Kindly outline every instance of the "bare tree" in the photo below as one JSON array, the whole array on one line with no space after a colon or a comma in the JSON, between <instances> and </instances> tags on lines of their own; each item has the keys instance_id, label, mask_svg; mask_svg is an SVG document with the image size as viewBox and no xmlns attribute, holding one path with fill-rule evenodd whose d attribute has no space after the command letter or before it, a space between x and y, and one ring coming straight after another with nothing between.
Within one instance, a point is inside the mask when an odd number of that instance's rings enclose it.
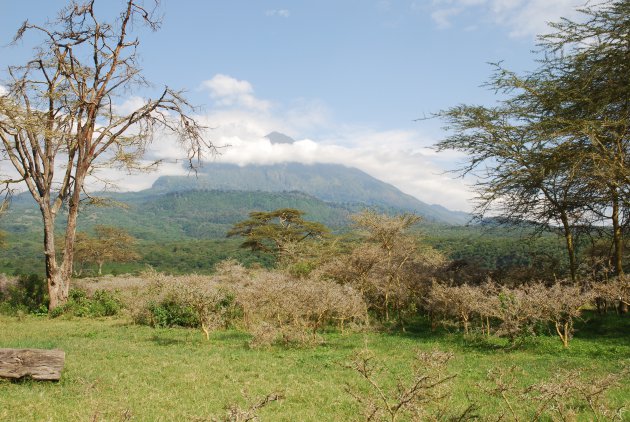
<instances>
[{"instance_id":1,"label":"bare tree","mask_svg":"<svg viewBox=\"0 0 630 422\"><path fill-rule=\"evenodd\" d=\"M25 33L32 32L43 37L43 41L35 50L34 57L24 65L8 67L8 93L0 98L0 159L14 168L17 177L0 176L0 186L7 188L16 183L24 183L38 205L43 218L46 270L51 309L65 303L68 295L80 201L85 198L86 177L95 176L99 167L115 167L131 171L151 168L158 163L143 164L142 159L157 130L166 130L175 134L187 151L190 165L197 163L204 151L215 152L213 144L203 138L203 128L191 116L193 109L180 92L166 87L154 98L145 100L144 104L129 114L120 113L115 104L122 94L129 94L136 88L147 84L138 65L137 49L139 41L130 35L133 26L145 25L155 31L161 24L155 17L155 8L148 8L139 0L127 0L117 20L110 22L100 21L93 0L83 3L73 2L61 11L54 22L40 26L26 21L18 31L15 40L20 40ZM67 207L67 222L61 260L57 256L55 245L55 226L62 207Z\"/></svg>"}]
</instances>

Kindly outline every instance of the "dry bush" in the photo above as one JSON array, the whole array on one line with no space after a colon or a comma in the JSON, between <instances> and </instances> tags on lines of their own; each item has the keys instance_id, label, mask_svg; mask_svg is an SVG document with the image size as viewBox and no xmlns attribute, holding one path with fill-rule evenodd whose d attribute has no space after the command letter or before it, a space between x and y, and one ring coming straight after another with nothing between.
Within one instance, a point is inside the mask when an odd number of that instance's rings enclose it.
<instances>
[{"instance_id":1,"label":"dry bush","mask_svg":"<svg viewBox=\"0 0 630 422\"><path fill-rule=\"evenodd\" d=\"M512 345L516 345L518 341L528 336L534 335L536 325L540 320L536 300L532 300L532 294L537 291L527 286L523 286L516 288L510 288L503 286L499 288L497 295L497 306L493 308L491 316L498 321L498 326L495 334L501 337L506 337Z\"/></svg>"},{"instance_id":2,"label":"dry bush","mask_svg":"<svg viewBox=\"0 0 630 422\"><path fill-rule=\"evenodd\" d=\"M88 277L77 279L73 279L73 282L76 287L86 291L90 295L97 290L118 291L121 293L130 292L134 290L145 288L151 277L145 272L138 276L135 276L127 274L114 276L110 274L107 274L101 277Z\"/></svg>"},{"instance_id":3,"label":"dry bush","mask_svg":"<svg viewBox=\"0 0 630 422\"><path fill-rule=\"evenodd\" d=\"M564 348L568 347L569 341L573 334L573 321L581 316L583 307L592 301L592 293L583 291L581 287L576 285L568 285L557 283L549 288L541 284L534 285L530 290L530 299L538 309L537 317L541 320L554 325L556 332L562 342Z\"/></svg>"},{"instance_id":4,"label":"dry bush","mask_svg":"<svg viewBox=\"0 0 630 422\"><path fill-rule=\"evenodd\" d=\"M512 344L525 336L534 334L537 326L543 324L552 324L564 347L568 347L569 341L573 334L573 323L575 319L580 317L583 307L592 301L592 293L583 291L580 286L568 284L558 283L548 287L542 283L534 283L514 288L501 287L498 291L498 306L487 309L494 312L489 315L500 322L496 334L508 338Z\"/></svg>"},{"instance_id":5,"label":"dry bush","mask_svg":"<svg viewBox=\"0 0 630 422\"><path fill-rule=\"evenodd\" d=\"M170 322L164 322L161 318L172 318L182 322L172 322L176 325L197 325L208 339L211 331L221 328L227 328L240 313L235 302L235 296L228 287L221 284L214 278L194 274L182 276L170 276L160 273L150 271L142 274L143 284L134 286L126 297L125 304L134 322L153 326L160 325L170 325Z\"/></svg>"},{"instance_id":6,"label":"dry bush","mask_svg":"<svg viewBox=\"0 0 630 422\"><path fill-rule=\"evenodd\" d=\"M254 336L253 345L267 344L281 339L286 343L295 342L306 344L319 341L319 331L332 324L337 324L342 330L347 323L357 323L362 324L367 321L367 308L360 295L351 286L342 286L331 281L317 280L312 278L298 279L278 271L254 271L235 288L237 300L243 310L245 324Z\"/></svg>"},{"instance_id":7,"label":"dry bush","mask_svg":"<svg viewBox=\"0 0 630 422\"><path fill-rule=\"evenodd\" d=\"M606 312L609 307L616 308L619 313L626 313L630 307L630 277L626 276L610 280L604 283L593 283L593 295L600 312Z\"/></svg>"},{"instance_id":8,"label":"dry bush","mask_svg":"<svg viewBox=\"0 0 630 422\"><path fill-rule=\"evenodd\" d=\"M573 321L580 317L583 307L592 301L593 293L584 291L580 286L559 283L548 287L541 283L534 283L513 288L489 283L478 286L463 285L451 286L435 282L426 298L426 307L434 320L440 320L443 324L461 326L467 335L478 325L485 335L491 335L491 325L495 325L494 334L508 338L513 345L526 336L535 334L536 326L543 324L552 324L564 347L568 347L569 341L573 333Z\"/></svg>"},{"instance_id":9,"label":"dry bush","mask_svg":"<svg viewBox=\"0 0 630 422\"><path fill-rule=\"evenodd\" d=\"M544 381L525 387L518 387L519 380L523 375L523 369L513 366L508 368L495 368L489 371L486 384L480 386L481 390L493 397L499 398L503 405L502 412L496 416L496 421L507 420L553 420L570 421L577 420L580 412L584 417L584 412L588 413L589 420L605 420L609 421L622 420L624 408L612 408L605 399L606 392L615 387L628 376L629 370L627 366L617 374L610 374L597 378L584 378L580 371L557 371L551 380ZM534 410L527 415L522 414L523 406L518 405L524 402L532 404Z\"/></svg>"},{"instance_id":10,"label":"dry bush","mask_svg":"<svg viewBox=\"0 0 630 422\"><path fill-rule=\"evenodd\" d=\"M14 285L17 280L17 277L11 276L9 276L3 273L0 273L0 292L5 291L6 291L9 286Z\"/></svg>"},{"instance_id":11,"label":"dry bush","mask_svg":"<svg viewBox=\"0 0 630 422\"><path fill-rule=\"evenodd\" d=\"M362 241L347 254L339 256L323 265L316 273L318 277L331 279L341 284L352 286L361 293L371 312L377 317L385 321L395 320L403 325L407 317L415 315L430 285L432 276L445 261L441 254L429 247L420 248L416 238L405 233L411 226L419 221L419 217L407 214L393 217L368 211L353 216L353 220L363 237Z\"/></svg>"},{"instance_id":12,"label":"dry bush","mask_svg":"<svg viewBox=\"0 0 630 422\"><path fill-rule=\"evenodd\" d=\"M369 389L367 393L354 388L350 384L346 384L346 390L357 402L361 407L366 421L395 421L400 419L416 421L447 420L456 420L461 421L475 419L474 406L470 406L458 415L449 415L445 410L450 394L448 383L456 376L448 373L447 366L453 355L449 353L434 351L427 353L418 353L416 362L412 370L412 374L407 379L397 378L394 387L389 386L388 381L384 375L386 371L376 363L373 353L366 349L355 354L352 361L346 366L357 372L367 383Z\"/></svg>"},{"instance_id":13,"label":"dry bush","mask_svg":"<svg viewBox=\"0 0 630 422\"><path fill-rule=\"evenodd\" d=\"M231 404L227 406L225 415L217 418L211 418L211 422L243 422L258 421L260 420L258 414L259 410L276 401L282 400L285 397L279 393L272 393L250 403L247 408L244 409L236 404ZM243 392L244 397L248 395Z\"/></svg>"},{"instance_id":14,"label":"dry bush","mask_svg":"<svg viewBox=\"0 0 630 422\"><path fill-rule=\"evenodd\" d=\"M469 334L474 326L475 321L479 321L483 334L490 335L490 317L498 303L494 286L490 284L479 286L471 286L466 284L458 286L451 286L434 282L429 293L426 298L426 307L430 314L433 321L439 321L444 325L450 325L454 324L462 327L465 334Z\"/></svg>"},{"instance_id":15,"label":"dry bush","mask_svg":"<svg viewBox=\"0 0 630 422\"><path fill-rule=\"evenodd\" d=\"M177 297L184 306L188 306L192 309L207 340L209 340L210 332L215 330L228 328L240 313L235 301L235 294L223 287L219 287L214 283L209 283L206 278L194 277L186 283L183 283L177 293Z\"/></svg>"},{"instance_id":16,"label":"dry bush","mask_svg":"<svg viewBox=\"0 0 630 422\"><path fill-rule=\"evenodd\" d=\"M243 282L245 280L249 277L250 271L235 259L227 259L217 263L214 268L216 278L221 282L229 285Z\"/></svg>"}]
</instances>

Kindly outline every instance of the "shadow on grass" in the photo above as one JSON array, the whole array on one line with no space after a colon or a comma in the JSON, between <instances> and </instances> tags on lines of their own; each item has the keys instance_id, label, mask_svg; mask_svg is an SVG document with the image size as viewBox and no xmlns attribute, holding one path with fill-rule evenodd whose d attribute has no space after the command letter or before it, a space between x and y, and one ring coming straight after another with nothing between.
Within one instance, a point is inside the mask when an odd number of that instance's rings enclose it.
<instances>
[{"instance_id":1,"label":"shadow on grass","mask_svg":"<svg viewBox=\"0 0 630 422\"><path fill-rule=\"evenodd\" d=\"M575 339L579 341L574 343L567 350L563 349L560 341L551 328L543 329L539 327L537 336L527 336L520 339L514 344L510 344L506 339L493 336L487 337L480 334L465 335L458 331L450 331L443 327L432 328L429 320L425 317L419 317L406 326L404 331L400 326L385 327L384 332L393 337L406 338L424 342L437 343L454 347L459 349L491 354L500 351L509 352L518 350L540 354L556 354L561 351L570 354L591 355L595 357L602 354L610 354L619 357L630 356L630 316L626 315L622 316L611 314L602 316L591 312L586 314L582 321L576 321L575 328Z\"/></svg>"},{"instance_id":2,"label":"shadow on grass","mask_svg":"<svg viewBox=\"0 0 630 422\"><path fill-rule=\"evenodd\" d=\"M56 385L60 383L60 380L36 380L29 376L25 376L20 378L0 378L0 385L5 384L20 385L29 386L27 387L38 385Z\"/></svg>"},{"instance_id":3,"label":"shadow on grass","mask_svg":"<svg viewBox=\"0 0 630 422\"><path fill-rule=\"evenodd\" d=\"M575 337L585 339L605 339L609 342L630 347L630 315L620 315L614 314L602 315L598 315L594 312L589 312L584 315L582 321L578 321L575 325L576 332Z\"/></svg>"}]
</instances>

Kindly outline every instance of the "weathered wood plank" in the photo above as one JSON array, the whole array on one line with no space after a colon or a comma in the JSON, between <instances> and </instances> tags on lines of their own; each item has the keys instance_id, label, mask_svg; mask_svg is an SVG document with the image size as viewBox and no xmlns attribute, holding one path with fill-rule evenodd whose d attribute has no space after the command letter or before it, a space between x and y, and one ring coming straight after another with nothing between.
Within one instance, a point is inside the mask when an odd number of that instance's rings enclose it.
<instances>
[{"instance_id":1,"label":"weathered wood plank","mask_svg":"<svg viewBox=\"0 0 630 422\"><path fill-rule=\"evenodd\" d=\"M18 349L0 348L0 377L17 380L26 377L36 380L49 381L59 381L65 360L65 352L61 350L23 349Z\"/></svg>"}]
</instances>

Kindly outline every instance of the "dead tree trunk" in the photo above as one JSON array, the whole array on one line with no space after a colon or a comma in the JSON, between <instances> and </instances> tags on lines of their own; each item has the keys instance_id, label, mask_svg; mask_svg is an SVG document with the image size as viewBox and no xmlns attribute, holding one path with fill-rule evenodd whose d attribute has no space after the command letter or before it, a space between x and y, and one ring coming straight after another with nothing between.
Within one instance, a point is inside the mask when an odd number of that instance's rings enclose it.
<instances>
[{"instance_id":1,"label":"dead tree trunk","mask_svg":"<svg viewBox=\"0 0 630 422\"><path fill-rule=\"evenodd\" d=\"M43 381L59 381L65 360L65 352L61 350L21 349L12 349L4 348L0 350L0 378L4 378L16 380L27 378Z\"/></svg>"}]
</instances>

